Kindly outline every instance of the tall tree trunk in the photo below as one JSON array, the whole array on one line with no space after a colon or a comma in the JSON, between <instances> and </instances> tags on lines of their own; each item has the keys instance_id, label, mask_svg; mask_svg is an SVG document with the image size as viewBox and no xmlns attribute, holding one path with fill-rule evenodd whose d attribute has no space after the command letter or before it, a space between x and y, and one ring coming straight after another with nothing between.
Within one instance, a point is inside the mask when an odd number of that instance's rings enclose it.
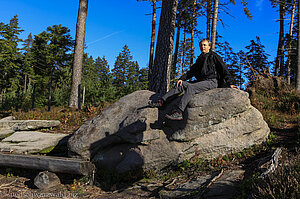
<instances>
[{"instance_id":1,"label":"tall tree trunk","mask_svg":"<svg viewBox=\"0 0 300 199\"><path fill-rule=\"evenodd\" d=\"M180 57L180 62L178 68L178 74L180 77L183 73L183 67L184 57L185 51L184 53L185 45L186 37L186 33L184 30L184 38L183 42L182 49Z\"/></svg>"},{"instance_id":2,"label":"tall tree trunk","mask_svg":"<svg viewBox=\"0 0 300 199\"><path fill-rule=\"evenodd\" d=\"M24 80L24 84L23 93L25 94L27 90L27 74L25 71Z\"/></svg>"},{"instance_id":3,"label":"tall tree trunk","mask_svg":"<svg viewBox=\"0 0 300 199\"><path fill-rule=\"evenodd\" d=\"M183 45L182 56L181 69L181 73L183 76L184 72L185 61L185 57L186 51L185 53L186 45L186 31L184 31L184 38Z\"/></svg>"},{"instance_id":4,"label":"tall tree trunk","mask_svg":"<svg viewBox=\"0 0 300 199\"><path fill-rule=\"evenodd\" d=\"M177 1L179 0L163 0L162 3L162 7L160 21L156 48L153 68L151 76L149 82L149 88L150 90L161 94L165 94L168 90L170 82L170 70L172 62L173 47L174 39L175 25L176 21Z\"/></svg>"},{"instance_id":5,"label":"tall tree trunk","mask_svg":"<svg viewBox=\"0 0 300 199\"><path fill-rule=\"evenodd\" d=\"M176 68L177 62L178 53L179 47L180 37L180 33L181 29L180 24L177 28L176 38L175 49L174 55L173 58L174 56L173 60L174 58L173 63L173 68ZM177 70L178 72L179 75L179 70Z\"/></svg>"},{"instance_id":6,"label":"tall tree trunk","mask_svg":"<svg viewBox=\"0 0 300 199\"><path fill-rule=\"evenodd\" d=\"M212 29L211 33L212 33L211 37L212 37L211 41L212 43L211 50L214 51L215 51L216 34L217 21L218 17L218 8L219 0L214 0L214 9L213 14Z\"/></svg>"},{"instance_id":7,"label":"tall tree trunk","mask_svg":"<svg viewBox=\"0 0 300 199\"><path fill-rule=\"evenodd\" d=\"M25 92L28 92L29 88L30 90L32 80L30 79L32 78L28 77L28 82L27 91Z\"/></svg>"},{"instance_id":8,"label":"tall tree trunk","mask_svg":"<svg viewBox=\"0 0 300 199\"><path fill-rule=\"evenodd\" d=\"M154 0L153 0L153 4L152 8L153 6L152 22L152 31L151 36L150 51L149 64L148 79L149 81L152 73L153 67L154 48L155 40L156 19L156 2L158 1Z\"/></svg>"},{"instance_id":9,"label":"tall tree trunk","mask_svg":"<svg viewBox=\"0 0 300 199\"><path fill-rule=\"evenodd\" d=\"M83 62L84 44L85 39L86 23L88 4L88 0L80 0L79 5L78 15L76 29L76 38L75 42L74 59L73 63L72 80L71 92L69 102L69 107L77 108L80 109L80 92L81 82L82 66Z\"/></svg>"},{"instance_id":10,"label":"tall tree trunk","mask_svg":"<svg viewBox=\"0 0 300 199\"><path fill-rule=\"evenodd\" d=\"M34 110L35 103L35 99L36 87L36 83L34 83L33 86L32 99L32 108L30 109Z\"/></svg>"},{"instance_id":11,"label":"tall tree trunk","mask_svg":"<svg viewBox=\"0 0 300 199\"><path fill-rule=\"evenodd\" d=\"M206 33L207 31L207 36L206 36L208 40L210 40L211 20L211 12L212 4L212 0L207 0L207 28Z\"/></svg>"},{"instance_id":12,"label":"tall tree trunk","mask_svg":"<svg viewBox=\"0 0 300 199\"><path fill-rule=\"evenodd\" d=\"M52 92L52 87L53 77L53 73L54 67L52 67L51 71L50 82L49 89L48 104L48 113L50 110L51 106Z\"/></svg>"},{"instance_id":13,"label":"tall tree trunk","mask_svg":"<svg viewBox=\"0 0 300 199\"><path fill-rule=\"evenodd\" d=\"M279 71L281 68L284 62L284 6L282 2L279 4L280 10L280 26L279 39L278 43L277 56L275 62L275 76L277 76L279 75Z\"/></svg>"},{"instance_id":14,"label":"tall tree trunk","mask_svg":"<svg viewBox=\"0 0 300 199\"><path fill-rule=\"evenodd\" d=\"M281 34L282 36L281 41L280 52L281 50L280 55L281 53L280 62L280 73L283 74L284 64L284 52L285 48L284 41L285 38L284 37L285 33L284 35L284 29L285 13L285 4L283 4L282 9L280 25L282 27L280 31L282 32ZM284 1L283 3L285 3Z\"/></svg>"},{"instance_id":15,"label":"tall tree trunk","mask_svg":"<svg viewBox=\"0 0 300 199\"><path fill-rule=\"evenodd\" d=\"M287 82L290 86L291 80L291 73L290 75L291 71L290 67L291 61L291 52L292 44L291 46L292 40L292 34L294 17L295 7L295 2L293 5L291 17L290 29L289 36L290 37L288 51L288 56L287 71Z\"/></svg>"},{"instance_id":16,"label":"tall tree trunk","mask_svg":"<svg viewBox=\"0 0 300 199\"><path fill-rule=\"evenodd\" d=\"M300 91L300 49L299 51L300 47L300 28L298 28L298 43L297 48L298 46L297 50L298 48L297 61L297 69L296 84L296 90L299 91ZM300 16L300 3L298 0L298 16ZM300 21L298 17L298 27L300 27Z\"/></svg>"},{"instance_id":17,"label":"tall tree trunk","mask_svg":"<svg viewBox=\"0 0 300 199\"><path fill-rule=\"evenodd\" d=\"M193 5L193 9L192 24L191 40L191 55L190 62L190 66L192 65L194 61L193 62L194 56L194 48L195 50L194 43L194 39L195 29L196 13L196 8L195 10L196 4L196 0L194 0Z\"/></svg>"}]
</instances>

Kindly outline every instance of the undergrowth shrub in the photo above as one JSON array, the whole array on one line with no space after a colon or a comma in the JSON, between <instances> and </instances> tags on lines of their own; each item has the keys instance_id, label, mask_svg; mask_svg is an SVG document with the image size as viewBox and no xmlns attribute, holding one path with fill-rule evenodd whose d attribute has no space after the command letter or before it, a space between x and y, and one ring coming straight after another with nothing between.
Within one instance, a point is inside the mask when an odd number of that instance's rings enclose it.
<instances>
[{"instance_id":1,"label":"undergrowth shrub","mask_svg":"<svg viewBox=\"0 0 300 199\"><path fill-rule=\"evenodd\" d=\"M67 129L73 130L78 128L86 121L94 117L100 113L103 109L104 104L103 106L96 107L92 106L91 107L87 107L81 110L76 110L68 108L58 107L51 107L51 111L47 111L47 108L41 108L29 111L12 111L12 116L13 116L20 120L58 120L62 123L61 124L58 128L61 130L69 130ZM107 106L109 105L104 105Z\"/></svg>"},{"instance_id":2,"label":"undergrowth shrub","mask_svg":"<svg viewBox=\"0 0 300 199\"><path fill-rule=\"evenodd\" d=\"M300 183L300 161L298 160L294 162L296 163L290 163L281 167L280 167L273 173L269 175L265 178L254 185L254 189L255 191L252 198L259 199L263 198L267 199L271 198L290 199L296 199L300 198L300 191L299 187Z\"/></svg>"},{"instance_id":3,"label":"undergrowth shrub","mask_svg":"<svg viewBox=\"0 0 300 199\"><path fill-rule=\"evenodd\" d=\"M249 92L251 101L254 106L260 110L278 111L282 113L288 113L286 114L296 115L300 113L300 93L296 91L294 87L288 84L281 78L272 76L268 74L259 77L255 81L251 82L247 90Z\"/></svg>"}]
</instances>

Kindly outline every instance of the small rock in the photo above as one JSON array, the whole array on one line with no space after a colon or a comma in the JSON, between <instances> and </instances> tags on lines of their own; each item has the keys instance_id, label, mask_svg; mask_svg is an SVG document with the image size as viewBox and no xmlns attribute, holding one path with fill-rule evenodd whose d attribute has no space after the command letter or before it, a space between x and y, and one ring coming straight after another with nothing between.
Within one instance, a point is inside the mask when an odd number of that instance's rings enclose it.
<instances>
[{"instance_id":1,"label":"small rock","mask_svg":"<svg viewBox=\"0 0 300 199\"><path fill-rule=\"evenodd\" d=\"M57 186L59 183L60 185L60 180L57 176L56 174L46 171L42 172L41 172L35 177L34 181L34 185L40 189L48 189L52 187Z\"/></svg>"},{"instance_id":2,"label":"small rock","mask_svg":"<svg viewBox=\"0 0 300 199\"><path fill-rule=\"evenodd\" d=\"M236 198L236 195L238 191L239 187L239 183L242 179L245 171L243 170L232 170L234 171L230 171L226 172L210 187L208 192L204 195L204 198L211 199L232 199Z\"/></svg>"}]
</instances>

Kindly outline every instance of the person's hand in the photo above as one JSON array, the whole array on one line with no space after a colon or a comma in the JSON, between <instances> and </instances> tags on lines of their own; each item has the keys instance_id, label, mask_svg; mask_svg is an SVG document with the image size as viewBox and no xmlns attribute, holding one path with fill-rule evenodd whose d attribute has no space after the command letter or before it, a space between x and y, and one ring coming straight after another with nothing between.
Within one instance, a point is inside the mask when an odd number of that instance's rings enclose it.
<instances>
[{"instance_id":1,"label":"person's hand","mask_svg":"<svg viewBox=\"0 0 300 199\"><path fill-rule=\"evenodd\" d=\"M230 85L230 88L234 88L238 89L240 88L235 85Z\"/></svg>"},{"instance_id":2,"label":"person's hand","mask_svg":"<svg viewBox=\"0 0 300 199\"><path fill-rule=\"evenodd\" d=\"M178 80L176 84L176 88L180 86L182 86L182 82L184 82L182 80Z\"/></svg>"}]
</instances>

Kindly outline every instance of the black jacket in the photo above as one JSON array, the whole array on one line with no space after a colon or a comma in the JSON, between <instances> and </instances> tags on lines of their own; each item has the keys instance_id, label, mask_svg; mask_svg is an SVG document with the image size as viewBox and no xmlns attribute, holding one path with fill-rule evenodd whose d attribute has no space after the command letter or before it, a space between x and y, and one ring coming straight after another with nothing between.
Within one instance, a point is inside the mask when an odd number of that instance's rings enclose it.
<instances>
[{"instance_id":1,"label":"black jacket","mask_svg":"<svg viewBox=\"0 0 300 199\"><path fill-rule=\"evenodd\" d=\"M198 80L196 81L201 81L209 79L217 79L219 84L218 87L224 87L225 85L229 86L233 84L231 76L228 70L226 65L223 61L222 58L216 53L211 51L208 53L204 54L202 53L197 59L195 63L191 66L189 71L185 74L180 77L179 79L184 81L190 79L194 77Z\"/></svg>"}]
</instances>

